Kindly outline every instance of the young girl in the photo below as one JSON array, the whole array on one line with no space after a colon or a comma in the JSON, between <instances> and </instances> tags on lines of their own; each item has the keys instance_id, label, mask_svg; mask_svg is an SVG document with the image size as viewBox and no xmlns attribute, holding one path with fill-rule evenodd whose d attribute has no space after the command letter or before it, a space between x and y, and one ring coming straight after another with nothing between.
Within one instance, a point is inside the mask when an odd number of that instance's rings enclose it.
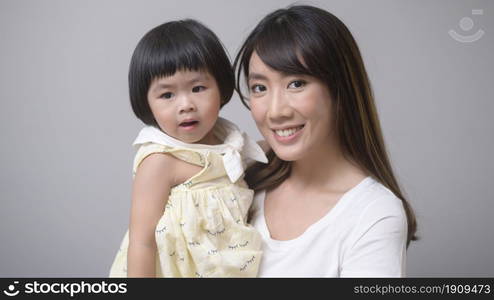
<instances>
[{"instance_id":1,"label":"young girl","mask_svg":"<svg viewBox=\"0 0 494 300\"><path fill-rule=\"evenodd\" d=\"M129 79L131 104L135 115L148 126L141 130L133 145L139 146L134 162L134 178L129 229L125 236L111 268L110 277L256 277L261 254L261 240L257 232L246 223L247 212L252 202L253 191L249 190L243 179L243 172L245 165L253 161L268 162L259 146L232 123L218 117L219 109L230 100L234 87L234 74L225 51L215 34L203 25L193 20L182 20L163 24L153 29L144 36L136 47L130 64Z\"/></svg>"}]
</instances>

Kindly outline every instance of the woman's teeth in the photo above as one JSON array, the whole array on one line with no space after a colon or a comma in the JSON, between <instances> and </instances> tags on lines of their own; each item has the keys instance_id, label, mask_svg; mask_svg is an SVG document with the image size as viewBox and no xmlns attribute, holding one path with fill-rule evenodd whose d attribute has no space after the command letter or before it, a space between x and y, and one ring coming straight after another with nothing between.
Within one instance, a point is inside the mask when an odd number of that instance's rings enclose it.
<instances>
[{"instance_id":1,"label":"woman's teeth","mask_svg":"<svg viewBox=\"0 0 494 300\"><path fill-rule=\"evenodd\" d=\"M280 130L275 130L275 132L278 136L285 137L290 136L294 134L298 131L303 128L303 125L298 127L286 129Z\"/></svg>"}]
</instances>

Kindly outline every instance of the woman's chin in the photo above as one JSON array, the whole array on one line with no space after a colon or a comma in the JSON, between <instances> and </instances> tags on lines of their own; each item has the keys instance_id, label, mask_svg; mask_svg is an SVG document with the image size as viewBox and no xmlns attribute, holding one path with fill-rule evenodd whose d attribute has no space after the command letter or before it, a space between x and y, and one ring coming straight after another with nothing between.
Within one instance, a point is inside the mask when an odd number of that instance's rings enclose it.
<instances>
[{"instance_id":1,"label":"woman's chin","mask_svg":"<svg viewBox=\"0 0 494 300\"><path fill-rule=\"evenodd\" d=\"M280 146L272 146L272 150L273 150L277 157L284 161L296 161L300 159L304 156L302 151L296 147L290 146L292 147Z\"/></svg>"}]
</instances>

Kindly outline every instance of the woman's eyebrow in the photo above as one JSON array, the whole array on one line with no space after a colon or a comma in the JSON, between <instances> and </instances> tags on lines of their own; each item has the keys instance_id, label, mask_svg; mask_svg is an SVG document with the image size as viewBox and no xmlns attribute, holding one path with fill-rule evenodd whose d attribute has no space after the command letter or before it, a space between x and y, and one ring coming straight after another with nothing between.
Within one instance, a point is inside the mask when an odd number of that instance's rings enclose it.
<instances>
[{"instance_id":1,"label":"woman's eyebrow","mask_svg":"<svg viewBox=\"0 0 494 300\"><path fill-rule=\"evenodd\" d=\"M266 76L262 74L256 73L250 72L252 73L249 73L248 78L249 82L251 80L267 80L267 77Z\"/></svg>"}]
</instances>

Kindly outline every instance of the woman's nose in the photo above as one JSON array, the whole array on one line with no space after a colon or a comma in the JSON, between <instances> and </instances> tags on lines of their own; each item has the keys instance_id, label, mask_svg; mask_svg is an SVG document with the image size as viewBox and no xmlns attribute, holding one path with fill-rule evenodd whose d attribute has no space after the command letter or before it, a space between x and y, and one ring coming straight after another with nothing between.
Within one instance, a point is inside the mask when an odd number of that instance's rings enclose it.
<instances>
[{"instance_id":1,"label":"woman's nose","mask_svg":"<svg viewBox=\"0 0 494 300\"><path fill-rule=\"evenodd\" d=\"M274 120L279 119L288 118L292 117L293 113L293 110L286 98L281 91L273 91L269 107L268 113L268 117Z\"/></svg>"}]
</instances>

